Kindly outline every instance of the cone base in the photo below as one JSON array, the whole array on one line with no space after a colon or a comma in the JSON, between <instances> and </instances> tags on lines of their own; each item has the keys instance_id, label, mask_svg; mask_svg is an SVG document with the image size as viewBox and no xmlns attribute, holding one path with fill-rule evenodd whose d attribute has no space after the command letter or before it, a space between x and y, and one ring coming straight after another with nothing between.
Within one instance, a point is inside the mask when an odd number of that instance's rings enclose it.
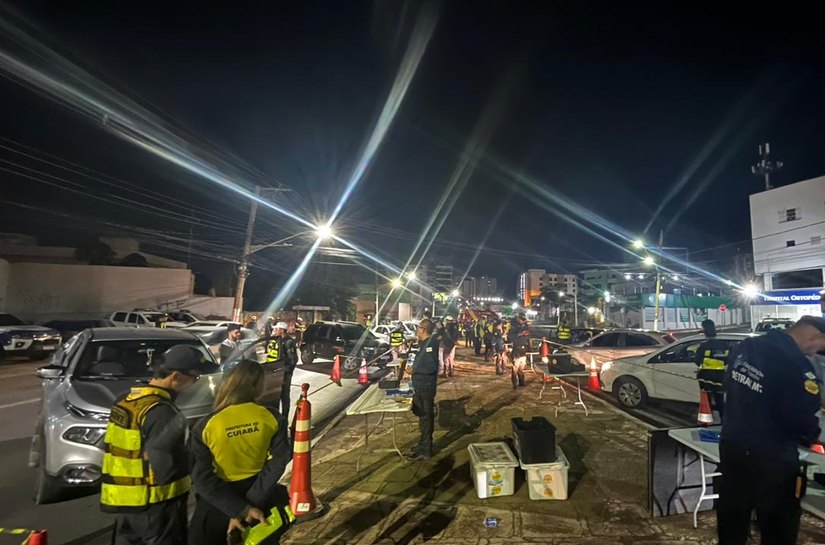
<instances>
[{"instance_id":1,"label":"cone base","mask_svg":"<svg viewBox=\"0 0 825 545\"><path fill-rule=\"evenodd\" d=\"M294 513L296 517L294 523L297 524L308 521L314 520L324 515L328 511L327 506L320 501L317 497L314 497L315 504L315 508L311 511L302 514Z\"/></svg>"}]
</instances>

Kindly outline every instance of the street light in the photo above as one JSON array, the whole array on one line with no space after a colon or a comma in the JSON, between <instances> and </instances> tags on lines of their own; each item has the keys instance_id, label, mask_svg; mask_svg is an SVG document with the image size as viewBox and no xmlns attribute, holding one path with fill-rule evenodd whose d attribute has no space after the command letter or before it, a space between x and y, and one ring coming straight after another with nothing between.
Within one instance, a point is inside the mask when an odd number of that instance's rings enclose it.
<instances>
[{"instance_id":1,"label":"street light","mask_svg":"<svg viewBox=\"0 0 825 545\"><path fill-rule=\"evenodd\" d=\"M741 291L744 296L749 300L750 314L750 326L752 331L754 328L754 318L753 299L757 299L759 292L758 286L752 283L749 283L744 286Z\"/></svg>"},{"instance_id":2,"label":"street light","mask_svg":"<svg viewBox=\"0 0 825 545\"><path fill-rule=\"evenodd\" d=\"M315 227L315 231L317 238L322 241L328 239L334 235L332 228L329 224L323 224Z\"/></svg>"},{"instance_id":3,"label":"street light","mask_svg":"<svg viewBox=\"0 0 825 545\"><path fill-rule=\"evenodd\" d=\"M633 241L633 248L641 250L645 248L644 243L641 239L637 239Z\"/></svg>"},{"instance_id":4,"label":"street light","mask_svg":"<svg viewBox=\"0 0 825 545\"><path fill-rule=\"evenodd\" d=\"M648 266L655 266L656 263L654 258L653 257L648 255L643 259L643 263Z\"/></svg>"},{"instance_id":5,"label":"street light","mask_svg":"<svg viewBox=\"0 0 825 545\"><path fill-rule=\"evenodd\" d=\"M396 289L401 288L403 284L403 282L401 278L396 278L392 280L392 287Z\"/></svg>"},{"instance_id":6,"label":"street light","mask_svg":"<svg viewBox=\"0 0 825 545\"><path fill-rule=\"evenodd\" d=\"M412 281L413 279L414 281L417 277L416 273L414 270L407 273L407 278Z\"/></svg>"},{"instance_id":7,"label":"street light","mask_svg":"<svg viewBox=\"0 0 825 545\"><path fill-rule=\"evenodd\" d=\"M457 289L453 289L451 293L452 297L456 298L457 296L458 298L460 294L458 290Z\"/></svg>"},{"instance_id":8,"label":"street light","mask_svg":"<svg viewBox=\"0 0 825 545\"><path fill-rule=\"evenodd\" d=\"M596 308L591 306L592 307L588 307L587 311L589 315L593 316L596 312Z\"/></svg>"}]
</instances>

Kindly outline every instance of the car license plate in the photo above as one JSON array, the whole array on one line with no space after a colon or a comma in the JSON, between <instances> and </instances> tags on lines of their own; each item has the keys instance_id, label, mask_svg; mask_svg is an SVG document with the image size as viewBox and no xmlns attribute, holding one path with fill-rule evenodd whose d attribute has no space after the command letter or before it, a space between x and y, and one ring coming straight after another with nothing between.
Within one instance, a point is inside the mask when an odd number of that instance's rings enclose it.
<instances>
[{"instance_id":1,"label":"car license plate","mask_svg":"<svg viewBox=\"0 0 825 545\"><path fill-rule=\"evenodd\" d=\"M56 346L52 345L45 345L44 347L43 345L43 350L47 350L45 351L51 350L55 350L56 348Z\"/></svg>"}]
</instances>

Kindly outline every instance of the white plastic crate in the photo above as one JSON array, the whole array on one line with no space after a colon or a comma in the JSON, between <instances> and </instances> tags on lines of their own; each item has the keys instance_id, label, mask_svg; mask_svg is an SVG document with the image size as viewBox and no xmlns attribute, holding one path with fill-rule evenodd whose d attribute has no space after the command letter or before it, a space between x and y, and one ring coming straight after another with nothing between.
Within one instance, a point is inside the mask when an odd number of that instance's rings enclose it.
<instances>
[{"instance_id":1,"label":"white plastic crate","mask_svg":"<svg viewBox=\"0 0 825 545\"><path fill-rule=\"evenodd\" d=\"M478 497L483 498L511 495L514 493L515 476L514 471L519 462L506 444L502 442L494 443L478 443L469 445L470 463L471 474Z\"/></svg>"},{"instance_id":2,"label":"white plastic crate","mask_svg":"<svg viewBox=\"0 0 825 545\"><path fill-rule=\"evenodd\" d=\"M521 468L526 471L529 496L531 500L566 500L568 493L568 478L569 462L560 447L556 444L556 462L547 464L520 464Z\"/></svg>"}]
</instances>

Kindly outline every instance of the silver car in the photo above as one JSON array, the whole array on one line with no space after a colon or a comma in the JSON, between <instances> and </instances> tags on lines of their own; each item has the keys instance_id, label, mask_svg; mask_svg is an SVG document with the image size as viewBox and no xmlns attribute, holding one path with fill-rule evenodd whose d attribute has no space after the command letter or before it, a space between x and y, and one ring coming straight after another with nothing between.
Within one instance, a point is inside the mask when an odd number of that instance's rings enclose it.
<instances>
[{"instance_id":1,"label":"silver car","mask_svg":"<svg viewBox=\"0 0 825 545\"><path fill-rule=\"evenodd\" d=\"M38 370L37 374L42 380L42 406L32 441L29 466L38 470L35 488L35 502L39 504L60 500L67 488L98 484L103 453L103 440L111 406L116 398L126 393L135 381L151 379L153 366L164 351L177 344L190 344L201 350L208 361L215 362L211 352L201 339L189 333L170 329L113 327L83 330L62 346L49 365ZM175 402L190 421L211 413L213 394L222 376L216 363L215 373L202 376L198 382L179 396Z\"/></svg>"}]
</instances>

